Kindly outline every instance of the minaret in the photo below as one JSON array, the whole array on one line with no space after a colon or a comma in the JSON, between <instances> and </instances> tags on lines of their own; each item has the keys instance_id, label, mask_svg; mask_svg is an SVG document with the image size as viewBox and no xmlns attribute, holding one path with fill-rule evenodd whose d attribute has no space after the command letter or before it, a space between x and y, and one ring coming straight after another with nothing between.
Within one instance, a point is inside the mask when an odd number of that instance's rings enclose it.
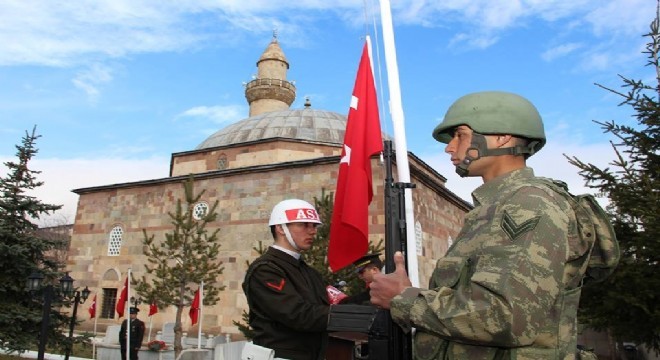
<instances>
[{"instance_id":1,"label":"minaret","mask_svg":"<svg viewBox=\"0 0 660 360\"><path fill-rule=\"evenodd\" d=\"M288 109L295 99L295 86L290 82L286 80L287 71L289 67L287 60L277 40L277 34L274 32L272 41L267 47L256 64L258 69L257 76L251 81L245 85L245 96L250 106L249 115L251 117L263 113Z\"/></svg>"}]
</instances>

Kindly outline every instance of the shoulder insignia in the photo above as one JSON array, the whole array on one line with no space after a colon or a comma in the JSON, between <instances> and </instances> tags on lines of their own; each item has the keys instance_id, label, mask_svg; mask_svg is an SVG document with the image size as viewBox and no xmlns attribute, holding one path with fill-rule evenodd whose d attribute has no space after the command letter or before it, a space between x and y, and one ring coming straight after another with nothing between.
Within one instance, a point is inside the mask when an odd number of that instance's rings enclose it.
<instances>
[{"instance_id":1,"label":"shoulder insignia","mask_svg":"<svg viewBox=\"0 0 660 360\"><path fill-rule=\"evenodd\" d=\"M515 240L523 234L535 228L539 221L540 216L534 217L518 225L515 220L505 211L504 211L502 219L500 225L503 231L508 235L511 240Z\"/></svg>"},{"instance_id":2,"label":"shoulder insignia","mask_svg":"<svg viewBox=\"0 0 660 360\"><path fill-rule=\"evenodd\" d=\"M269 287L279 291L283 291L282 290L285 284L285 279L282 278L279 284L274 284L270 282L266 282L266 285Z\"/></svg>"}]
</instances>

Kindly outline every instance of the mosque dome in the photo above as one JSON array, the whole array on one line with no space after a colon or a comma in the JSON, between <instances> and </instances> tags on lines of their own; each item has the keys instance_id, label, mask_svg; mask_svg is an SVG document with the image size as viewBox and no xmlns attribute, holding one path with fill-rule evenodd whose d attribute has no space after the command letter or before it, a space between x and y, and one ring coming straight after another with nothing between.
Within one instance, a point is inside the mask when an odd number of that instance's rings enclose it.
<instances>
[{"instance_id":1,"label":"mosque dome","mask_svg":"<svg viewBox=\"0 0 660 360\"><path fill-rule=\"evenodd\" d=\"M218 131L210 136L196 147L196 150L249 142L272 138L283 138L319 142L342 145L346 127L346 116L335 112L307 108L267 112L241 120Z\"/></svg>"}]
</instances>

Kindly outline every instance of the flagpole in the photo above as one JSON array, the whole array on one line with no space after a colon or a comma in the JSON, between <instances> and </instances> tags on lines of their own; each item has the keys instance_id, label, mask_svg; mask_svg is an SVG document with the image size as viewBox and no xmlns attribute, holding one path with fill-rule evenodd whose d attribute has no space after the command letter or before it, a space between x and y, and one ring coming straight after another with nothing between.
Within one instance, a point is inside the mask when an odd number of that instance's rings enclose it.
<instances>
[{"instance_id":1,"label":"flagpole","mask_svg":"<svg viewBox=\"0 0 660 360\"><path fill-rule=\"evenodd\" d=\"M200 294L200 300L198 312L199 311L198 317L199 315L198 330L198 349L202 348L201 347L201 333L202 329L203 313L202 315L203 307L203 296L204 282L202 281L200 285L200 290L199 288Z\"/></svg>"},{"instance_id":2,"label":"flagpole","mask_svg":"<svg viewBox=\"0 0 660 360\"><path fill-rule=\"evenodd\" d=\"M153 319L153 315L148 317L150 318L149 325L148 340L148 344L151 340L152 325Z\"/></svg>"},{"instance_id":3,"label":"flagpole","mask_svg":"<svg viewBox=\"0 0 660 360\"><path fill-rule=\"evenodd\" d=\"M94 310L94 326L93 331L94 335L93 348L93 359L96 359L95 355L96 345L97 325L97 321L98 317L96 313L96 302L97 296L95 293L94 302L95 300L94 305L95 309Z\"/></svg>"},{"instance_id":4,"label":"flagpole","mask_svg":"<svg viewBox=\"0 0 660 360\"><path fill-rule=\"evenodd\" d=\"M131 274L131 268L129 268L127 274L126 287L127 285L127 295L125 303L124 315L129 315L125 319L127 322L127 334L126 345L127 343L126 350L126 359L130 359L131 339L130 333L131 331L130 307L131 291L130 286L131 280L130 282Z\"/></svg>"},{"instance_id":5,"label":"flagpole","mask_svg":"<svg viewBox=\"0 0 660 360\"><path fill-rule=\"evenodd\" d=\"M380 0L382 26L383 28L383 38L390 98L390 110L393 123L398 180L399 182L406 183L410 183L410 175L404 121L404 115L402 105L393 29L390 4L389 0ZM407 242L406 251L409 279L414 287L419 287L419 281L414 218L412 196L412 190L406 187L405 192L405 210Z\"/></svg>"}]
</instances>

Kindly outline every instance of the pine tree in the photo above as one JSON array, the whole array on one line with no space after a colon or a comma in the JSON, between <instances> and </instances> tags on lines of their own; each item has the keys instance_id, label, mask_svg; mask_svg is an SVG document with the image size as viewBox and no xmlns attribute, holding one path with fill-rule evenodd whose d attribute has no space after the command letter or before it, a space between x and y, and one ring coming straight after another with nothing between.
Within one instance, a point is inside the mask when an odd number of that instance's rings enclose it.
<instances>
[{"instance_id":1,"label":"pine tree","mask_svg":"<svg viewBox=\"0 0 660 360\"><path fill-rule=\"evenodd\" d=\"M587 185L609 199L608 211L611 215L621 250L621 260L616 270L604 283L585 287L582 295L579 314L580 322L598 330L606 330L618 341L630 341L660 351L660 301L658 297L660 286L660 148L659 128L660 114L660 68L658 60L660 42L659 19L656 12L656 19L651 24L649 33L645 34L649 41L643 53L648 54L648 65L654 69L657 83L653 86L619 75L626 90L621 92L598 84L596 85L622 98L620 105L632 106L637 123L636 127L618 124L613 121L605 122L594 121L606 132L613 135L617 139L611 142L616 158L610 165L614 168L601 169L591 164L582 162L576 157L569 157L570 163L578 167ZM660 13L660 1L657 7Z\"/></svg>"},{"instance_id":2,"label":"pine tree","mask_svg":"<svg viewBox=\"0 0 660 360\"><path fill-rule=\"evenodd\" d=\"M169 305L176 306L174 351L177 359L182 350L182 316L184 307L189 307L200 283L204 282L203 302L204 306L217 304L219 291L224 290L224 286L217 283L217 277L223 273L222 263L218 258L220 245L218 235L220 228L208 233L207 225L217 220L217 200L198 221L193 216L194 205L199 202L205 191L194 195L194 181L191 175L183 184L185 195L185 204L179 199L174 213L168 213L174 228L171 233L166 233L164 241L156 241L154 235L148 236L145 229L143 242L148 264L145 265L146 273L136 285L136 292L148 302L157 304L159 308Z\"/></svg>"},{"instance_id":3,"label":"pine tree","mask_svg":"<svg viewBox=\"0 0 660 360\"><path fill-rule=\"evenodd\" d=\"M42 320L42 305L43 297L41 293L30 294L26 288L27 278L34 272L42 273L46 284L58 285L57 280L64 274L60 271L63 265L53 253L66 247L66 241L61 237L46 236L39 229L34 220L62 208L58 205L44 204L35 197L27 195L28 191L33 190L44 184L35 177L41 172L30 169L30 162L37 153L36 141L40 136L36 134L36 126L30 134L27 130L21 144L16 146L17 162L10 161L4 163L8 171L6 177L0 177L0 347L13 351L23 351L29 348L35 348L39 337L40 324ZM50 310L48 345L63 348L67 340L60 329L67 325L70 319L58 311L59 307L67 303L57 292Z\"/></svg>"}]
</instances>

